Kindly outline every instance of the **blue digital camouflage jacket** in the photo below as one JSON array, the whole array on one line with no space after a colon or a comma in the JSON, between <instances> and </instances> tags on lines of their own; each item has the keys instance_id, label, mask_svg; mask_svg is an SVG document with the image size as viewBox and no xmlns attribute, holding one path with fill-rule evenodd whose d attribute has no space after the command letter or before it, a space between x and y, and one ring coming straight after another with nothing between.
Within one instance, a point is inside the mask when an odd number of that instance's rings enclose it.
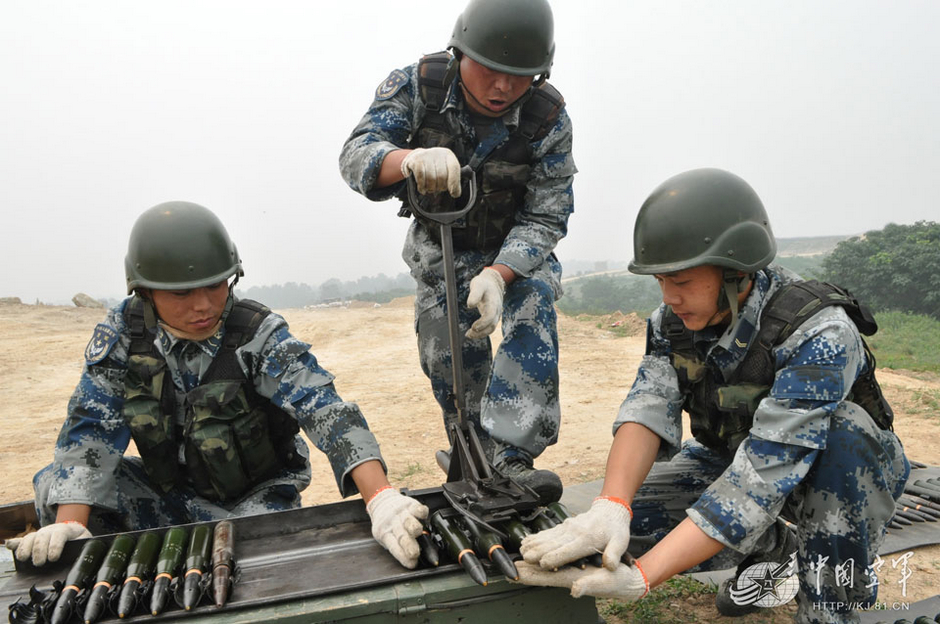
<instances>
[{"instance_id":1,"label":"blue digital camouflage jacket","mask_svg":"<svg viewBox=\"0 0 940 624\"><path fill-rule=\"evenodd\" d=\"M567 112L563 108L555 125L544 138L531 144L534 161L523 206L517 211L516 222L499 250L482 259L479 252L457 252L455 262L458 279L472 277L484 265L499 263L508 266L519 276L530 277L543 266L560 239L566 235L568 218L573 211L573 176L577 171L572 154L572 124ZM391 151L408 147L413 131L421 126L425 110L416 89L417 63L393 72L389 79L381 84L371 105L343 146L339 161L341 174L351 188L374 201L390 199L401 190L403 183L374 188L384 157ZM429 238L423 229L412 223L404 245L402 256L419 283L417 309L425 309L443 299L444 287L440 245ZM477 134L456 80L442 109L456 111L461 133L474 138ZM519 124L520 108L518 104L503 116L494 120L500 131L494 136L498 145ZM555 280L556 295L561 296L560 282Z\"/></svg>"},{"instance_id":2,"label":"blue digital camouflage jacket","mask_svg":"<svg viewBox=\"0 0 940 624\"><path fill-rule=\"evenodd\" d=\"M755 412L749 436L741 443L727 469L688 511L688 515L706 534L727 545L747 553L761 533L773 522L791 491L804 479L820 451L825 450L830 416L841 407L856 378L866 369L864 349L858 330L840 306L830 306L813 315L772 352L777 366L774 384ZM667 458L678 451L682 434L681 418L683 401L676 373L669 360L670 346L663 334L661 324L665 308L664 304L651 315L648 350L641 362L634 384L621 406L614 424L614 434L622 423L638 422L661 436L660 459ZM708 353L706 364L721 371L726 380L741 363L757 331L761 311L775 292L784 284L800 278L778 265L757 272L754 287L745 302L734 327L721 334L710 327L694 334L695 343ZM708 506L735 510L729 514L702 513Z\"/></svg>"},{"instance_id":3,"label":"blue digital camouflage jacket","mask_svg":"<svg viewBox=\"0 0 940 624\"><path fill-rule=\"evenodd\" d=\"M86 360L80 380L68 404L68 413L56 443L53 467L56 480L50 493L50 504L80 503L110 509L117 507L114 475L131 439L130 431L123 416L124 380L130 337L123 315L127 299L110 310L105 321L97 326L85 354ZM247 379L251 380L257 393L296 418L309 438L329 459L340 491L344 497L357 491L350 475L351 469L368 460L382 460L378 445L357 405L342 400L335 391L332 375L319 366L308 345L292 336L283 317L271 312L262 322L254 337L235 352ZM154 339L160 353L165 359L177 394L178 422L183 423L185 404L182 398L199 383L222 344L224 326L213 336L200 342L178 339L160 327ZM305 468L283 474L283 482L305 487L310 478L309 461ZM298 434L295 441L301 454L308 458L306 444Z\"/></svg>"}]
</instances>

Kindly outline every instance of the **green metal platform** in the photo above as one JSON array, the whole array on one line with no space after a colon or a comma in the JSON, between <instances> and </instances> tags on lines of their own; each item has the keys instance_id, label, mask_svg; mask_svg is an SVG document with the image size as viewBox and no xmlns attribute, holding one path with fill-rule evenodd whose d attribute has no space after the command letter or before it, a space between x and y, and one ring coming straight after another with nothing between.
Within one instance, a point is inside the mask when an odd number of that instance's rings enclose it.
<instances>
[{"instance_id":1,"label":"green metal platform","mask_svg":"<svg viewBox=\"0 0 940 624\"><path fill-rule=\"evenodd\" d=\"M295 622L415 623L528 622L540 624L597 624L598 616L593 598L573 599L565 589L532 588L509 582L495 570L487 568L488 580L486 587L475 584L455 562L436 567L407 571L372 539L369 521L361 501L355 500L301 509L232 519L236 538L236 555L240 576L227 605L219 610L207 602L187 613L175 605L156 618L146 613L124 618L123 622L193 621L202 623ZM0 602L9 605L19 599L28 599L29 587L50 588L54 581L64 579L83 542L69 542L60 563L39 569L16 562L7 554L0 562ZM410 493L435 510L446 504L438 487ZM100 621L118 621L114 615Z\"/></svg>"}]
</instances>

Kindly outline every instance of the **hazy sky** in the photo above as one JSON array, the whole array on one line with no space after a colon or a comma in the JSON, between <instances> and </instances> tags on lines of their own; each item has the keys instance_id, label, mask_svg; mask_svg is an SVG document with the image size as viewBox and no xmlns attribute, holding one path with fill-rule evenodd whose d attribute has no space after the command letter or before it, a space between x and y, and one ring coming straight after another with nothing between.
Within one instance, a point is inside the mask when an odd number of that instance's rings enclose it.
<instances>
[{"instance_id":1,"label":"hazy sky","mask_svg":"<svg viewBox=\"0 0 940 624\"><path fill-rule=\"evenodd\" d=\"M372 203L349 190L338 174L338 150L388 73L446 45L463 1L416 0L331 2L69 1L3 0L0 9L0 295L63 303L79 290L98 297L121 297L127 234L138 213L162 201L181 199L202 203L220 215L241 251L246 269L245 287L291 281L311 283L407 270L399 254L407 222L396 217L397 202ZM554 0L556 57L551 80L565 96L575 129L575 210L557 254L563 260L629 260L635 212L651 190L670 175L700 166L724 167L746 178L763 198L778 237L860 233L893 222L940 219L940 2L839 0L636 2L625 0Z\"/></svg>"}]
</instances>

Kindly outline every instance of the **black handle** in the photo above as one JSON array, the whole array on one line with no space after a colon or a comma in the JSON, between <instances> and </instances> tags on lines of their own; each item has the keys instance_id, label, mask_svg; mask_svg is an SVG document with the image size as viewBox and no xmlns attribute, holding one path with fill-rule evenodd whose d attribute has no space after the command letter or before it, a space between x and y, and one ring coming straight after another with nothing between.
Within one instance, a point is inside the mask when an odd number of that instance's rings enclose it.
<instances>
[{"instance_id":1,"label":"black handle","mask_svg":"<svg viewBox=\"0 0 940 624\"><path fill-rule=\"evenodd\" d=\"M407 177L407 184L410 209L421 216L433 222L443 225L449 225L469 212L476 204L477 195L476 172L467 164L460 171L462 183L469 180L469 196L465 205L457 210L444 212L427 212L421 206L420 195L417 191L416 183L413 176Z\"/></svg>"}]
</instances>

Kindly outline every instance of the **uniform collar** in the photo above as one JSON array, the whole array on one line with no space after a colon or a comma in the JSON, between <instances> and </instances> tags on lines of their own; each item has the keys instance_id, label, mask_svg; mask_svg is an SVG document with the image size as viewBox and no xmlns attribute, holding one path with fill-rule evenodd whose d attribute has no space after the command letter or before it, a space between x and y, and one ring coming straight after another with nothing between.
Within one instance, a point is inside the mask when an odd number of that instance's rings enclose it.
<instances>
[{"instance_id":1,"label":"uniform collar","mask_svg":"<svg viewBox=\"0 0 940 624\"><path fill-rule=\"evenodd\" d=\"M192 341L178 338L161 327L157 329L160 344L165 354L169 354L176 348L180 353L189 345L193 345L211 357L215 357L221 346L225 329L224 322L215 334L201 341Z\"/></svg>"}]
</instances>

